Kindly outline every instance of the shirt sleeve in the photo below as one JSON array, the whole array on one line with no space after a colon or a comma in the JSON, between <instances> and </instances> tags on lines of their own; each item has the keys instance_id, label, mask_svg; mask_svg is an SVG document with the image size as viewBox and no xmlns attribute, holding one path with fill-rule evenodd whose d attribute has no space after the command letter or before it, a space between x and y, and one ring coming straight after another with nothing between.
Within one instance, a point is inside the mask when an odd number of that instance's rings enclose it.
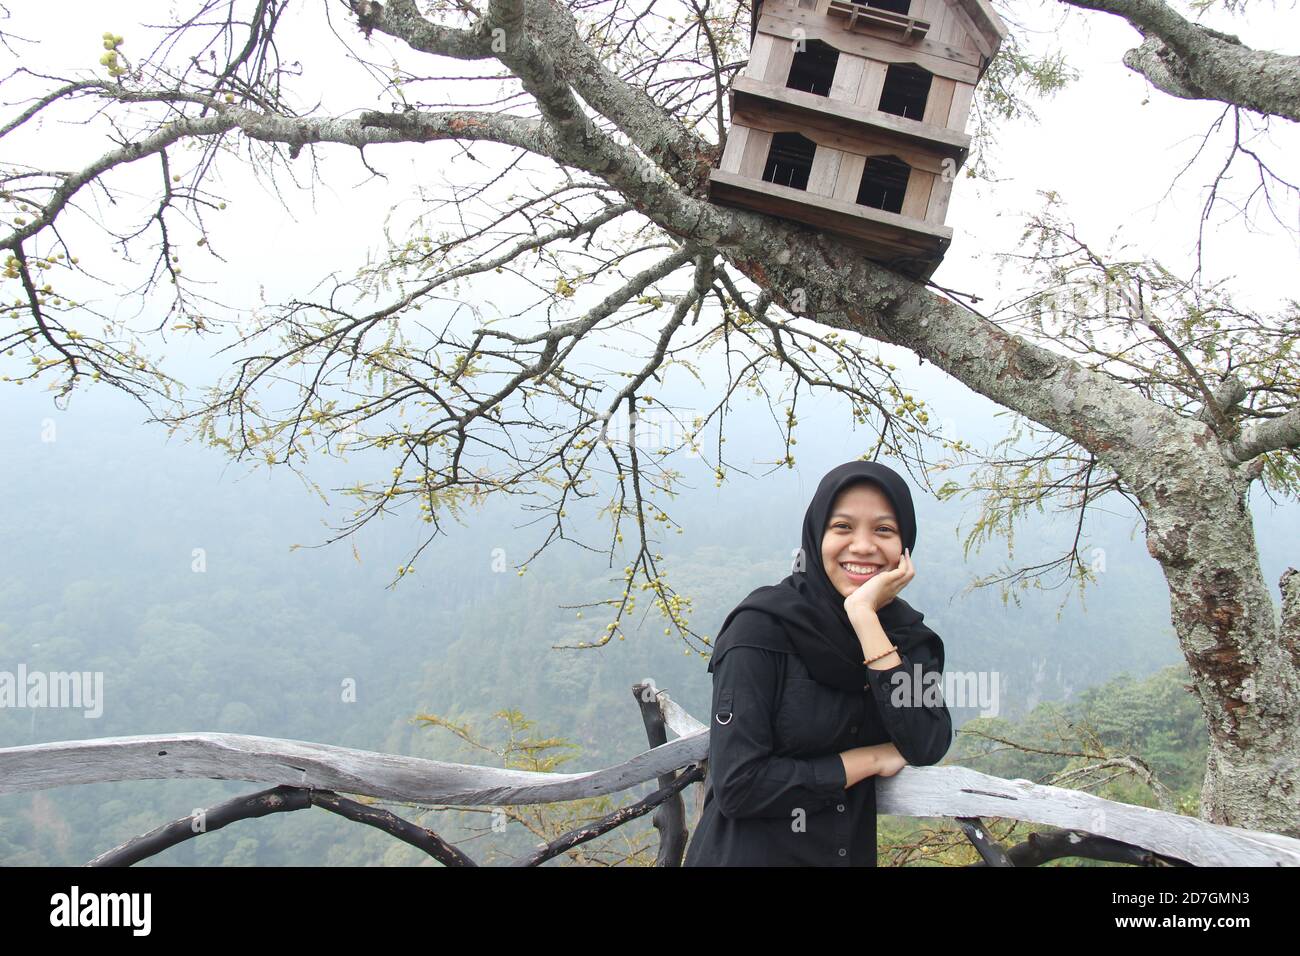
<instances>
[{"instance_id":1,"label":"shirt sleeve","mask_svg":"<svg viewBox=\"0 0 1300 956\"><path fill-rule=\"evenodd\" d=\"M846 771L838 752L808 759L773 755L773 715L779 693L778 655L782 652L741 645L729 649L714 666L713 710L710 720L709 772L719 811L728 818L759 817L790 817L797 808L812 813L846 797Z\"/></svg>"},{"instance_id":2,"label":"shirt sleeve","mask_svg":"<svg viewBox=\"0 0 1300 956\"><path fill-rule=\"evenodd\" d=\"M936 765L948 751L952 738L952 719L942 695L943 645L938 635L927 629L928 636L907 652L897 651L903 664L889 669L867 668L869 686L884 724L894 744L908 764L915 766Z\"/></svg>"}]
</instances>

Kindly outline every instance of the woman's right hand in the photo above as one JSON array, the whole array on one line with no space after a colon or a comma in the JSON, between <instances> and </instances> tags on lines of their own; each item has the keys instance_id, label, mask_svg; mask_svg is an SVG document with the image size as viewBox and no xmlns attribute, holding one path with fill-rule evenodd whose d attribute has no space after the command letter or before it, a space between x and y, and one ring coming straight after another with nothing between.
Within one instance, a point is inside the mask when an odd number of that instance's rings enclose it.
<instances>
[{"instance_id":1,"label":"woman's right hand","mask_svg":"<svg viewBox=\"0 0 1300 956\"><path fill-rule=\"evenodd\" d=\"M881 744L858 747L842 752L841 757L845 767L846 787L850 787L870 776L893 776L903 768L907 763L893 742Z\"/></svg>"},{"instance_id":2,"label":"woman's right hand","mask_svg":"<svg viewBox=\"0 0 1300 956\"><path fill-rule=\"evenodd\" d=\"M907 763L894 744L891 742L871 747L876 752L875 756L876 762L876 776L889 777L898 773Z\"/></svg>"},{"instance_id":3,"label":"woman's right hand","mask_svg":"<svg viewBox=\"0 0 1300 956\"><path fill-rule=\"evenodd\" d=\"M878 614L880 609L892 602L901 590L908 586L916 575L916 570L909 551L905 550L892 570L879 572L866 581L844 600L844 607L851 621L860 613L868 611L872 614Z\"/></svg>"}]
</instances>

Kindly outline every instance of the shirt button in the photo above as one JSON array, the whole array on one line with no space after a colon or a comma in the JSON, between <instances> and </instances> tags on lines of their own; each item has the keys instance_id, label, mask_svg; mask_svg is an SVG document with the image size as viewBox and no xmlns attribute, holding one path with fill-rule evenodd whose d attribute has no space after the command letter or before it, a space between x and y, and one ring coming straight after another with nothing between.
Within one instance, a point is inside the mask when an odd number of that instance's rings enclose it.
<instances>
[{"instance_id":1,"label":"shirt button","mask_svg":"<svg viewBox=\"0 0 1300 956\"><path fill-rule=\"evenodd\" d=\"M855 725L850 727L850 732L856 734L859 728Z\"/></svg>"},{"instance_id":2,"label":"shirt button","mask_svg":"<svg viewBox=\"0 0 1300 956\"><path fill-rule=\"evenodd\" d=\"M842 812L846 811L845 810L845 805L843 804L838 804L837 807L837 811Z\"/></svg>"},{"instance_id":3,"label":"shirt button","mask_svg":"<svg viewBox=\"0 0 1300 956\"><path fill-rule=\"evenodd\" d=\"M838 851L838 855L842 857L847 855L847 850L844 848L840 848Z\"/></svg>"}]
</instances>

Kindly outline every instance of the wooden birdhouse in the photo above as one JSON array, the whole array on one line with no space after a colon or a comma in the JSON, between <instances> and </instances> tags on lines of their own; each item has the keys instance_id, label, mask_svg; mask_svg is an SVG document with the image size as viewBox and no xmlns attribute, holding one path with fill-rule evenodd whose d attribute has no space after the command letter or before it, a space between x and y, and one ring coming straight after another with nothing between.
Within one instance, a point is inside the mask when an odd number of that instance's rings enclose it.
<instances>
[{"instance_id":1,"label":"wooden birdhouse","mask_svg":"<svg viewBox=\"0 0 1300 956\"><path fill-rule=\"evenodd\" d=\"M711 200L799 221L831 233L862 248L867 257L917 279L928 279L942 260L953 235L944 218L955 179L970 150L967 125L974 89L1005 37L1007 28L985 0L753 0L750 59L744 73L736 77L730 92L731 125L719 167L710 172Z\"/></svg>"}]
</instances>

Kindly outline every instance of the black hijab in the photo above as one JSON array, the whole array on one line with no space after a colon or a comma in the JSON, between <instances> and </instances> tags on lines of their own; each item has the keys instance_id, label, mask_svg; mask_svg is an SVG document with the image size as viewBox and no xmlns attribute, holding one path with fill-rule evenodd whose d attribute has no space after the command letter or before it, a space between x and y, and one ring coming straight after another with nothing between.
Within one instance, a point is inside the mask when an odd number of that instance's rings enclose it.
<instances>
[{"instance_id":1,"label":"black hijab","mask_svg":"<svg viewBox=\"0 0 1300 956\"><path fill-rule=\"evenodd\" d=\"M859 694L868 685L861 644L844 608L844 596L832 585L822 561L822 542L831 509L839 492L863 481L875 484L887 496L897 517L904 549L915 549L916 521L910 490L901 476L883 464L856 460L837 466L822 479L803 519L801 550L790 575L776 585L759 587L732 610L723 623L708 668L712 673L714 664L731 646L748 645L798 653L814 680ZM897 596L876 612L884 630L901 652L924 639L930 630L921 623L923 615ZM766 612L775 621L750 616L744 628L728 629L736 616L746 609Z\"/></svg>"}]
</instances>

